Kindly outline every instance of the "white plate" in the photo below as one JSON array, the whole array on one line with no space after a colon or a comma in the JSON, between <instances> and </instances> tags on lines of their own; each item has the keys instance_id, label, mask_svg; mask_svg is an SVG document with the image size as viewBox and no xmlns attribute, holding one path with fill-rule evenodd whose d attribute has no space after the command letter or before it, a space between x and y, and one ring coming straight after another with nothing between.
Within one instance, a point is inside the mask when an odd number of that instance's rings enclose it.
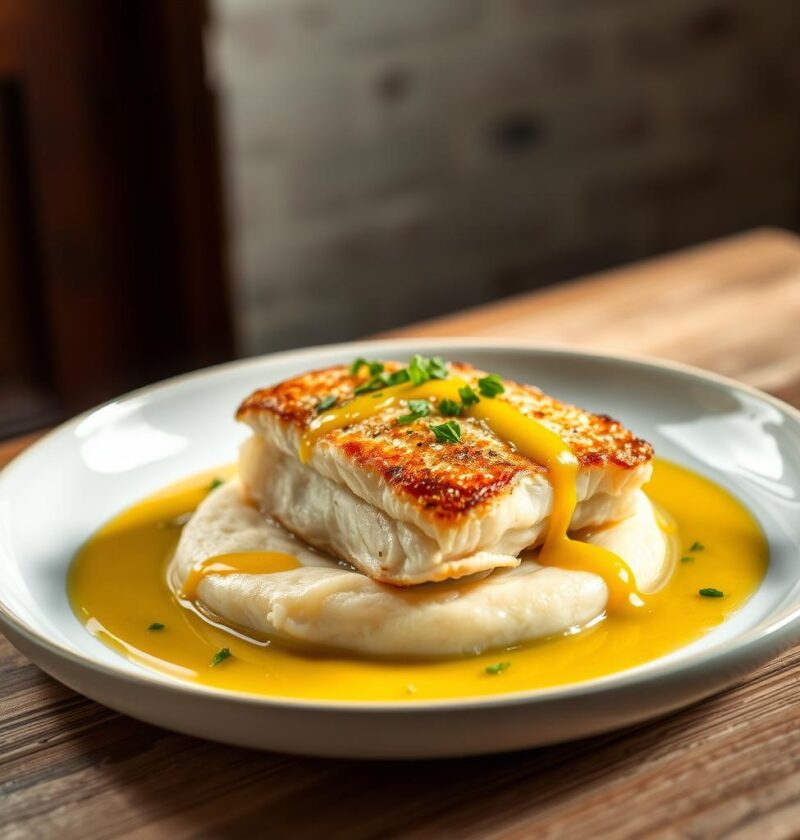
<instances>
[{"instance_id":1,"label":"white plate","mask_svg":"<svg viewBox=\"0 0 800 840\"><path fill-rule=\"evenodd\" d=\"M428 757L510 750L589 735L666 713L722 689L800 638L800 412L737 383L681 366L550 349L529 349L465 340L362 343L315 348L220 366L137 391L64 424L28 450L0 474L0 626L17 647L48 673L72 688L114 709L173 730L240 745L299 753L353 757ZM404 359L413 353L439 354L538 385L557 396L590 409L611 413L653 442L659 454L700 472L734 493L757 516L769 540L770 564L764 583L740 613L702 639L666 657L628 671L572 686L477 699L372 703L271 699L189 684L141 668L89 635L72 613L65 592L66 571L78 546L105 520L147 494L179 478L232 460L245 431L231 418L236 405L248 392L309 368L350 361L357 356Z\"/></svg>"}]
</instances>

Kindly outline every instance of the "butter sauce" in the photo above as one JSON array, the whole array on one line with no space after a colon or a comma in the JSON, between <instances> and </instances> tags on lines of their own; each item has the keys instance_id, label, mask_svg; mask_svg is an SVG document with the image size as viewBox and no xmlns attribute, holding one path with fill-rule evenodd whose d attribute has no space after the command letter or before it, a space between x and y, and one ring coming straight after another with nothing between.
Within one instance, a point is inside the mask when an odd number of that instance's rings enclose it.
<instances>
[{"instance_id":1,"label":"butter sauce","mask_svg":"<svg viewBox=\"0 0 800 840\"><path fill-rule=\"evenodd\" d=\"M553 505L549 525L539 559L540 564L595 573L604 579L609 589L608 610L613 611L635 611L645 605L647 597L638 590L633 574L625 561L606 549L571 539L567 532L577 504L576 481L579 469L578 460L561 438L541 422L528 417L502 398L482 397L479 402L464 408L463 416L483 421L499 439L509 442L524 456L545 467L553 490ZM366 419L397 405L402 400L431 400L435 404L444 399L460 402L459 390L469 384L457 376L444 380L430 380L418 386L403 384L384 388L377 392L358 396L339 407L328 410L313 420L301 440L300 457L302 462L307 463L319 438L332 431Z\"/></svg>"},{"instance_id":2,"label":"butter sauce","mask_svg":"<svg viewBox=\"0 0 800 840\"><path fill-rule=\"evenodd\" d=\"M301 564L294 556L281 552L251 551L253 552L239 552L208 558L194 565L181 586L180 596L187 601L195 601L198 584L207 575L219 575L223 576L236 573L251 574L267 574L299 568Z\"/></svg>"},{"instance_id":3,"label":"butter sauce","mask_svg":"<svg viewBox=\"0 0 800 840\"><path fill-rule=\"evenodd\" d=\"M508 651L493 651L472 657L428 662L366 660L352 656L310 652L297 646L273 642L258 644L185 608L166 583L166 569L186 514L194 510L207 493L212 474L204 474L164 489L128 509L103 526L80 550L69 573L68 590L73 609L88 630L142 666L202 685L280 697L368 701L449 698L499 694L566 684L601 677L645 663L700 638L740 608L759 585L767 566L767 546L755 519L734 498L713 483L681 467L657 459L648 496L671 515L683 549L692 559L681 564L649 609L630 615L615 613L576 634L530 643ZM211 668L212 657L222 648L229 648L232 657ZM720 598L701 598L699 589L713 586L726 594ZM499 673L485 672L500 661L511 664ZM231 568L243 558L214 558ZM702 550L687 552L696 540L703 544ZM155 621L165 626L156 633L148 629Z\"/></svg>"}]
</instances>

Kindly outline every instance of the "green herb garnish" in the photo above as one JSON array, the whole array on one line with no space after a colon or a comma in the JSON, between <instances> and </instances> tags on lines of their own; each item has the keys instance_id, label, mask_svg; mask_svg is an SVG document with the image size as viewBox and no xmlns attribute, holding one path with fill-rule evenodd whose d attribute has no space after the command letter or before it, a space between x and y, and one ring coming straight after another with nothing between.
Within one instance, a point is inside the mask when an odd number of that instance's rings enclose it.
<instances>
[{"instance_id":1,"label":"green herb garnish","mask_svg":"<svg viewBox=\"0 0 800 840\"><path fill-rule=\"evenodd\" d=\"M492 675L498 675L511 666L511 662L498 662L485 667L485 673Z\"/></svg>"},{"instance_id":2,"label":"green herb garnish","mask_svg":"<svg viewBox=\"0 0 800 840\"><path fill-rule=\"evenodd\" d=\"M359 374L362 368L366 367L370 377L373 377L380 373L384 370L384 363L377 360L368 360L362 357L358 357L353 363L350 368L351 375L355 376Z\"/></svg>"},{"instance_id":3,"label":"green herb garnish","mask_svg":"<svg viewBox=\"0 0 800 840\"><path fill-rule=\"evenodd\" d=\"M446 379L449 374L446 363L438 356L429 358L417 354L412 357L408 367L399 369L391 373L386 372L384 363L380 361L371 361L361 357L357 358L351 365L350 370L351 375L356 376L361 372L362 368L366 368L369 374L369 379L356 387L354 391L356 395L371 392L387 386L398 385L407 382L411 382L415 385L419 385L431 379Z\"/></svg>"},{"instance_id":4,"label":"green herb garnish","mask_svg":"<svg viewBox=\"0 0 800 840\"><path fill-rule=\"evenodd\" d=\"M724 592L715 588L703 588L699 590L699 595L704 597L715 598L719 598L724 597Z\"/></svg>"},{"instance_id":5,"label":"green herb garnish","mask_svg":"<svg viewBox=\"0 0 800 840\"><path fill-rule=\"evenodd\" d=\"M353 392L357 395L381 389L387 385L387 375L384 373L378 373L365 382L355 388Z\"/></svg>"},{"instance_id":6,"label":"green herb garnish","mask_svg":"<svg viewBox=\"0 0 800 840\"><path fill-rule=\"evenodd\" d=\"M408 424L431 413L431 405L427 400L419 399L412 399L408 401L409 414L404 415L397 417L397 423L403 425Z\"/></svg>"},{"instance_id":7,"label":"green herb garnish","mask_svg":"<svg viewBox=\"0 0 800 840\"><path fill-rule=\"evenodd\" d=\"M164 629L165 625L159 622L153 622L147 627L148 631L159 631Z\"/></svg>"},{"instance_id":8,"label":"green herb garnish","mask_svg":"<svg viewBox=\"0 0 800 840\"><path fill-rule=\"evenodd\" d=\"M408 372L410 380L413 384L418 386L431 379L446 379L448 375L447 365L441 357L436 356L429 358L417 354L412 357L408 368Z\"/></svg>"},{"instance_id":9,"label":"green herb garnish","mask_svg":"<svg viewBox=\"0 0 800 840\"><path fill-rule=\"evenodd\" d=\"M689 553L704 550L704 545L695 540L689 549Z\"/></svg>"},{"instance_id":10,"label":"green herb garnish","mask_svg":"<svg viewBox=\"0 0 800 840\"><path fill-rule=\"evenodd\" d=\"M316 408L316 413L318 414L336 405L337 401L337 395L329 395L319 402Z\"/></svg>"},{"instance_id":11,"label":"green herb garnish","mask_svg":"<svg viewBox=\"0 0 800 840\"><path fill-rule=\"evenodd\" d=\"M386 384L390 386L404 383L409 381L410 378L408 369L402 368L386 376Z\"/></svg>"},{"instance_id":12,"label":"green herb garnish","mask_svg":"<svg viewBox=\"0 0 800 840\"><path fill-rule=\"evenodd\" d=\"M412 357L408 368L410 381L415 385L419 385L430 379L427 369L426 359L418 355Z\"/></svg>"},{"instance_id":13,"label":"green herb garnish","mask_svg":"<svg viewBox=\"0 0 800 840\"><path fill-rule=\"evenodd\" d=\"M479 379L478 383L480 394L485 397L492 398L504 392L505 388L498 374L490 374L485 377Z\"/></svg>"},{"instance_id":14,"label":"green herb garnish","mask_svg":"<svg viewBox=\"0 0 800 840\"><path fill-rule=\"evenodd\" d=\"M360 372L361 368L369 365L368 361L362 357L358 357L352 364L350 368L350 374L354 376Z\"/></svg>"},{"instance_id":15,"label":"green herb garnish","mask_svg":"<svg viewBox=\"0 0 800 840\"><path fill-rule=\"evenodd\" d=\"M461 415L463 411L463 406L458 402L448 399L444 399L439 402L438 409L439 413L443 415L452 417Z\"/></svg>"},{"instance_id":16,"label":"green herb garnish","mask_svg":"<svg viewBox=\"0 0 800 840\"><path fill-rule=\"evenodd\" d=\"M215 653L210 663L210 667L215 667L228 658L232 656L230 651L227 647L221 649Z\"/></svg>"},{"instance_id":17,"label":"green herb garnish","mask_svg":"<svg viewBox=\"0 0 800 840\"><path fill-rule=\"evenodd\" d=\"M480 398L468 384L458 389L458 393L465 408L478 403Z\"/></svg>"},{"instance_id":18,"label":"green herb garnish","mask_svg":"<svg viewBox=\"0 0 800 840\"><path fill-rule=\"evenodd\" d=\"M429 427L436 437L437 442L444 443L456 443L460 441L461 437L461 429L459 423L453 419L439 425L429 425Z\"/></svg>"},{"instance_id":19,"label":"green herb garnish","mask_svg":"<svg viewBox=\"0 0 800 840\"><path fill-rule=\"evenodd\" d=\"M449 372L446 362L439 356L433 356L429 361L429 370L432 379L444 380L448 378Z\"/></svg>"},{"instance_id":20,"label":"green herb garnish","mask_svg":"<svg viewBox=\"0 0 800 840\"><path fill-rule=\"evenodd\" d=\"M216 489L224 484L224 479L217 477L215 477L210 484L209 488L209 492Z\"/></svg>"},{"instance_id":21,"label":"green herb garnish","mask_svg":"<svg viewBox=\"0 0 800 840\"><path fill-rule=\"evenodd\" d=\"M384 370L384 363L376 360L375 361L369 360L359 357L352 363L350 370L351 375L358 375L360 371L363 367L366 367L370 376L374 376Z\"/></svg>"},{"instance_id":22,"label":"green herb garnish","mask_svg":"<svg viewBox=\"0 0 800 840\"><path fill-rule=\"evenodd\" d=\"M694 561L694 557L686 555L681 557L680 560L681 563L689 563Z\"/></svg>"}]
</instances>

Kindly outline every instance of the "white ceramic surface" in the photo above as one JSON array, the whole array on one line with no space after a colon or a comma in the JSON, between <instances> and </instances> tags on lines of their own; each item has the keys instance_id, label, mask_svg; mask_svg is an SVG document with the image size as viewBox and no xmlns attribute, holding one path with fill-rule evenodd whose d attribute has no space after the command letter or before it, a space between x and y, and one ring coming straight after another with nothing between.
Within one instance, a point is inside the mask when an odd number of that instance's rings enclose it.
<instances>
[{"instance_id":1,"label":"white ceramic surface","mask_svg":"<svg viewBox=\"0 0 800 840\"><path fill-rule=\"evenodd\" d=\"M800 412L742 385L681 366L550 349L529 349L459 339L434 341L360 343L314 348L225 365L143 389L72 420L41 440L0 473L0 627L17 647L56 679L111 708L171 729L234 744L308 754L357 757L431 757L517 749L588 735L663 714L722 689L800 638ZM766 580L742 611L700 641L645 666L574 686L458 701L405 701L398 703L313 702L244 695L181 682L141 668L90 636L71 612L65 592L66 571L77 548L102 522L143 496L178 478L233 460L244 431L231 418L236 404L250 391L312 367L350 361L357 356L405 359L414 352L437 353L535 384L561 398L615 416L653 442L659 454L704 474L735 494L758 518L769 540L771 559Z\"/></svg>"}]
</instances>

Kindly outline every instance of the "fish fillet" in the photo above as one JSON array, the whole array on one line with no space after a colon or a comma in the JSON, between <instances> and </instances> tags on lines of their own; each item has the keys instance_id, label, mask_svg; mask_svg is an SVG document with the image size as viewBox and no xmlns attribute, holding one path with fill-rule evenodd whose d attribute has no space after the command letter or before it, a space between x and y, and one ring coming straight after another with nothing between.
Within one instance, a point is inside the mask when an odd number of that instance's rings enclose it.
<instances>
[{"instance_id":1,"label":"fish fillet","mask_svg":"<svg viewBox=\"0 0 800 840\"><path fill-rule=\"evenodd\" d=\"M397 417L409 410L402 404L322 436L314 446L309 462L303 465L298 456L301 439L316 415L316 408L325 397L335 396L340 404L350 398L361 380L342 365L308 373L255 393L241 405L236 417L253 427L254 437L241 448L239 473L247 493L261 509L311 545L348 562L374 580L404 586L462 577L492 568L517 566L521 552L542 542L553 503L553 491L544 467L526 458L475 418L460 417L461 439L456 443L437 443L428 427L428 418L398 426ZM637 490L651 477L652 448L611 417L596 415L557 401L533 387L504 380L503 399L557 433L578 458L577 505L571 524L571 530L625 518L633 512ZM466 365L451 365L451 371L474 385L486 373ZM387 371L399 369L399 363L386 363Z\"/></svg>"}]
</instances>

